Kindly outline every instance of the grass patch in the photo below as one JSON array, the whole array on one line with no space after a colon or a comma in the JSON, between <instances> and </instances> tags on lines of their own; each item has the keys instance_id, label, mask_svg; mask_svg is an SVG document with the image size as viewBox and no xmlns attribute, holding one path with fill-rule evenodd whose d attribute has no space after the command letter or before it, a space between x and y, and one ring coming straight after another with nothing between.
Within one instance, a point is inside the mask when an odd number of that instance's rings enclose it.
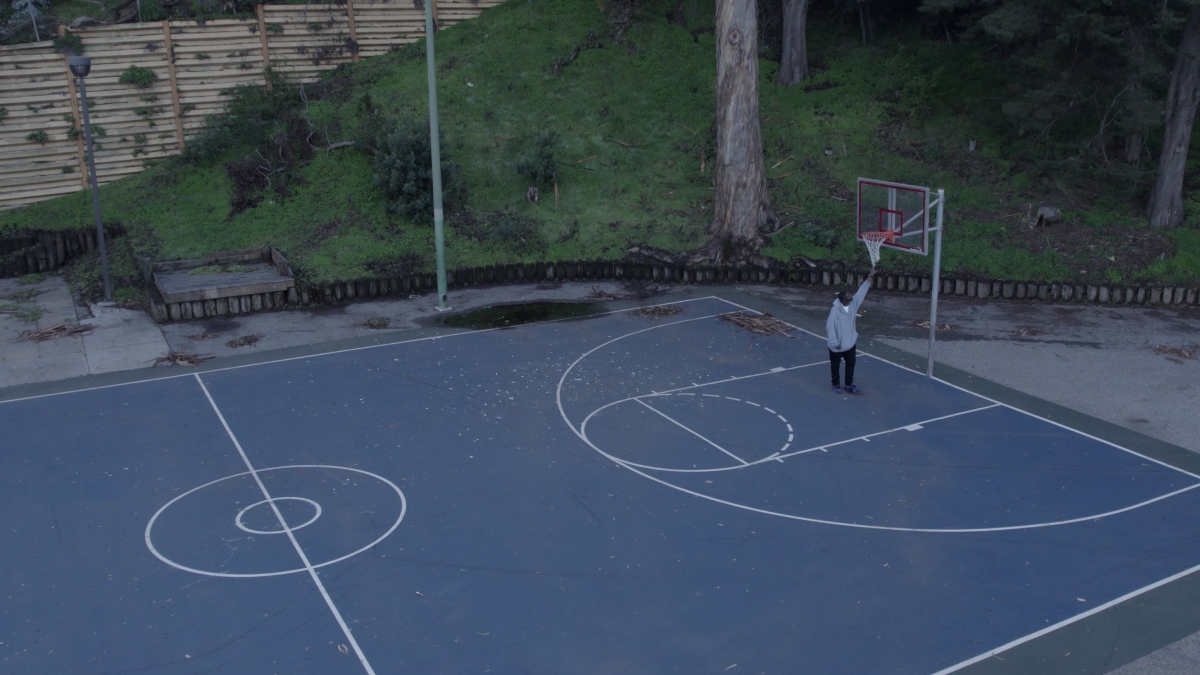
<instances>
[{"instance_id":1,"label":"grass patch","mask_svg":"<svg viewBox=\"0 0 1200 675\"><path fill-rule=\"evenodd\" d=\"M2 297L5 299L20 303L27 302L33 298L45 292L43 289L24 289Z\"/></svg>"},{"instance_id":2,"label":"grass patch","mask_svg":"<svg viewBox=\"0 0 1200 675\"><path fill-rule=\"evenodd\" d=\"M383 317L370 317L362 323L363 326L370 329L386 329L390 323L390 319Z\"/></svg>"},{"instance_id":3,"label":"grass patch","mask_svg":"<svg viewBox=\"0 0 1200 675\"><path fill-rule=\"evenodd\" d=\"M462 190L446 215L447 264L452 268L553 260L620 259L636 243L683 254L703 243L712 217L715 15L712 1L689 0L682 5L687 27L667 23L667 7L647 6L639 19L620 31L592 4L554 0L535 3L513 0L439 33L438 79L446 155L453 158ZM1070 178L1038 168L1012 135L996 101L1007 86L1005 65L971 45L950 45L902 31L862 47L857 33L811 16L808 39L814 74L802 86L783 88L773 84L778 63L762 60L760 110L764 155L773 205L788 228L769 238L762 253L786 264L804 258L822 263L867 267L866 250L854 238L856 177L865 176L943 188L948 193L943 268L948 274L1028 280L1195 283L1200 280L1200 191L1189 195L1187 228L1159 235L1157 241L1111 242L1113 231L1144 229L1143 194L1137 189ZM378 185L372 152L382 129L420 123L427 110L423 43L328 72L320 84L306 85L306 101L261 95L262 106L290 105L293 117L262 115L262 123L286 137L296 132L277 120L291 119L305 109L320 138L313 143L355 140L355 146L293 159L272 185L235 183L225 165L248 158L260 141L231 135L206 145L204 157L159 162L150 171L100 187L106 217L124 224L130 236L156 242L154 260L198 258L209 251L275 246L307 282L433 270L433 232L424 208L398 214L393 196ZM0 214L0 230L85 227L92 221L90 195L86 191ZM1024 229L1027 211L1047 203L1063 209L1067 226L1046 241ZM928 272L930 258L884 252L883 272ZM1157 252L1153 259L1123 256L1121 251L1141 248ZM530 187L539 187L539 201L529 201Z\"/></svg>"},{"instance_id":4,"label":"grass patch","mask_svg":"<svg viewBox=\"0 0 1200 675\"><path fill-rule=\"evenodd\" d=\"M30 305L6 303L0 305L0 313L13 316L25 322L36 322L44 313L41 308L35 305Z\"/></svg>"},{"instance_id":5,"label":"grass patch","mask_svg":"<svg viewBox=\"0 0 1200 675\"><path fill-rule=\"evenodd\" d=\"M18 284L23 285L34 285L39 284L45 281L47 275L43 273L34 273L30 274L24 275L18 279Z\"/></svg>"},{"instance_id":6,"label":"grass patch","mask_svg":"<svg viewBox=\"0 0 1200 675\"><path fill-rule=\"evenodd\" d=\"M201 266L187 272L188 275L207 275L231 273L239 273L252 271L255 268L233 263L221 264Z\"/></svg>"}]
</instances>

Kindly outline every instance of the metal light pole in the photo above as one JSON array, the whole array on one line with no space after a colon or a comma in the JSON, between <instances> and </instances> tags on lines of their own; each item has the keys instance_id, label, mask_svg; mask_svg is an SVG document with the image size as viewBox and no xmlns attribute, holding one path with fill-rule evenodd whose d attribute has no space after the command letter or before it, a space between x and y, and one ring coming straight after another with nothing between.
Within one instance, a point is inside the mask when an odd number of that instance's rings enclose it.
<instances>
[{"instance_id":1,"label":"metal light pole","mask_svg":"<svg viewBox=\"0 0 1200 675\"><path fill-rule=\"evenodd\" d=\"M942 242L944 202L945 198L944 190L938 189L935 235L935 246L933 266L930 321L930 329L928 345L927 368L927 376L932 377L934 368L934 349L936 337L938 299L941 285L940 274L940 262Z\"/></svg>"},{"instance_id":2,"label":"metal light pole","mask_svg":"<svg viewBox=\"0 0 1200 675\"><path fill-rule=\"evenodd\" d=\"M90 72L90 58L83 56L72 56L67 58L70 71L78 78L80 94L90 182L93 200L94 214L97 232L97 239L102 267L105 301L111 301L112 293L107 260L106 249L94 157L94 152L85 82L85 78Z\"/></svg>"},{"instance_id":3,"label":"metal light pole","mask_svg":"<svg viewBox=\"0 0 1200 675\"><path fill-rule=\"evenodd\" d=\"M434 20L432 10L433 0L424 0L427 49L427 71L429 102L434 210L434 223L437 275L438 311L446 311L450 309L447 304L447 288L444 243L444 221L440 158L440 147L435 66L434 31Z\"/></svg>"}]
</instances>

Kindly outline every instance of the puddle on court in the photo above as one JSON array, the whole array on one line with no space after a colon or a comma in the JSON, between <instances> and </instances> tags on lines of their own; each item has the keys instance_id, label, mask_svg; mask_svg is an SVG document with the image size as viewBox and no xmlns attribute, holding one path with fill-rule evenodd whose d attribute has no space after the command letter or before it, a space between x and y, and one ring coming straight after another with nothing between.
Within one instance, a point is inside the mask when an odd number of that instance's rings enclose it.
<instances>
[{"instance_id":1,"label":"puddle on court","mask_svg":"<svg viewBox=\"0 0 1200 675\"><path fill-rule=\"evenodd\" d=\"M595 314L600 311L598 306L592 303L572 302L544 302L523 303L491 306L444 318L444 325L457 328L488 329L509 327L529 323L563 319L584 318Z\"/></svg>"}]
</instances>

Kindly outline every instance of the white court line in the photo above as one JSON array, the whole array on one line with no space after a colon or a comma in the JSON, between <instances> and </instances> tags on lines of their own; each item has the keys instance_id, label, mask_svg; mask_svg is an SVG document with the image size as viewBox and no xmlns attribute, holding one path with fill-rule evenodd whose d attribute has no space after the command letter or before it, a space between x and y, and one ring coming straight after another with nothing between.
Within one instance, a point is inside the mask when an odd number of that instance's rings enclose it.
<instances>
[{"instance_id":1,"label":"white court line","mask_svg":"<svg viewBox=\"0 0 1200 675\"><path fill-rule=\"evenodd\" d=\"M923 425L959 416L1000 407L999 402L990 405L933 418L916 423L902 426L835 442L821 445L793 452L782 456L784 458L790 457L837 446L858 441L868 441L873 437L897 432L902 430L911 431L914 426L919 428Z\"/></svg>"},{"instance_id":2,"label":"white court line","mask_svg":"<svg viewBox=\"0 0 1200 675\"><path fill-rule=\"evenodd\" d=\"M228 435L271 508L325 601L368 675L375 675L374 671L319 577L282 514L217 405L198 373L193 373L195 378Z\"/></svg>"},{"instance_id":3,"label":"white court line","mask_svg":"<svg viewBox=\"0 0 1200 675\"><path fill-rule=\"evenodd\" d=\"M749 375L732 377L698 384L694 383L688 386L645 394L638 397L632 397L623 400L634 400L638 398L672 394L696 388L705 387L764 376L777 374L793 370L801 369L828 363L827 359L821 361L789 367L779 367L766 371ZM721 395L709 394L701 394L708 397L721 398ZM663 324L664 327L671 324Z\"/></svg>"},{"instance_id":4,"label":"white court line","mask_svg":"<svg viewBox=\"0 0 1200 675\"><path fill-rule=\"evenodd\" d=\"M930 675L947 675L1011 649L1103 611L1165 585L1200 571L1200 565L1198 565L1131 592L1079 614L1069 618L974 657L944 669L937 671Z\"/></svg>"},{"instance_id":5,"label":"white court line","mask_svg":"<svg viewBox=\"0 0 1200 675\"><path fill-rule=\"evenodd\" d=\"M637 402L671 422L700 439L711 446L719 450L739 462L746 467L750 464L746 461L715 443L669 416L639 399L635 399Z\"/></svg>"},{"instance_id":6,"label":"white court line","mask_svg":"<svg viewBox=\"0 0 1200 675\"><path fill-rule=\"evenodd\" d=\"M679 321L632 332L609 340L583 353L564 370L556 387L556 402L560 416L577 437L599 454L625 469L666 487L703 499L752 512L804 522L870 530L946 534L982 533L1039 529L1097 520L1126 512L1164 500L1200 487L1199 483L1128 506L1106 512L1065 520L1017 525L977 528L921 528L899 527L820 519L772 511L737 503L678 486L634 466L629 462L611 455L592 443L584 430L588 420L602 410L623 401L615 401L599 408L587 416L577 428L566 413L562 397L562 391L567 378L575 367L592 354L608 345L630 336L675 324L685 322ZM967 391L979 398L1000 405L1005 405ZM750 309L722 299L729 304L751 311Z\"/></svg>"},{"instance_id":7,"label":"white court line","mask_svg":"<svg viewBox=\"0 0 1200 675\"><path fill-rule=\"evenodd\" d=\"M998 401L937 377L931 379L968 394L1045 422L1080 435L1157 464L1200 480L1200 475L1172 465L1107 440L1006 403ZM901 369L926 377L925 373L907 367L871 353L859 350L862 354ZM717 296L712 296L737 308L761 314L761 312ZM822 336L784 321L782 322L801 332L823 340Z\"/></svg>"},{"instance_id":8,"label":"white court line","mask_svg":"<svg viewBox=\"0 0 1200 675\"><path fill-rule=\"evenodd\" d=\"M206 369L200 374L207 374L306 359L312 359L345 353L462 336L479 334L502 330L574 320L573 318L565 318L534 322L513 327L470 330L386 343L321 352L302 356L288 357L234 366ZM50 397L133 385L189 377L196 373L183 373L176 375L167 375L159 377L152 377L107 385L83 387L56 392L4 400L0 400L0 405ZM625 313L646 307L667 306L712 299L723 302L728 301L713 295L648 305L641 305L624 309L595 313L596 317ZM718 315L714 314L700 318L710 318Z\"/></svg>"}]
</instances>

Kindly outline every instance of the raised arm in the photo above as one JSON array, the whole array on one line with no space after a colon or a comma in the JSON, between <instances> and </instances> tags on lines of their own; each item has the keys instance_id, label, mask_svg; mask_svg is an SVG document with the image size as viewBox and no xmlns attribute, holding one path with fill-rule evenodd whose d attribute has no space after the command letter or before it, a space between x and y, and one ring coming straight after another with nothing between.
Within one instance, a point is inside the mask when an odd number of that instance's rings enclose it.
<instances>
[{"instance_id":1,"label":"raised arm","mask_svg":"<svg viewBox=\"0 0 1200 675\"><path fill-rule=\"evenodd\" d=\"M856 311L864 301L867 294L873 283L875 272L873 267L867 278L855 293L851 302L851 311Z\"/></svg>"}]
</instances>

